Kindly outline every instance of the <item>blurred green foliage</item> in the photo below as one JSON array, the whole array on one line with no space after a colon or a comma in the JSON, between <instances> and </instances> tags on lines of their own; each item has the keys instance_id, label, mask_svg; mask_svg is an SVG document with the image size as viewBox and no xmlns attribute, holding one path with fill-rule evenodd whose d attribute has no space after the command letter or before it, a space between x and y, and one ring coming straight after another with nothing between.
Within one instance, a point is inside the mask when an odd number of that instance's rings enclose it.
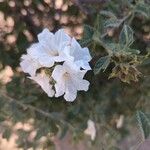
<instances>
[{"instance_id":1,"label":"blurred green foliage","mask_svg":"<svg viewBox=\"0 0 150 150\"><path fill-rule=\"evenodd\" d=\"M24 149L31 147L36 148L50 149L53 144L49 138L56 134L62 139L68 131L72 133L72 138L76 143L81 139L85 139L84 132L87 126L87 120L90 119L96 123L97 132L97 136L94 142L91 142L90 149L104 149L108 150L115 149L119 149L118 142L124 139L135 125L139 123L144 139L149 137L149 120L144 112L149 113L150 103L150 41L150 4L148 0L116 0L94 3L75 3L65 0L58 5L56 1L30 0L0 0L0 78L1 83L0 88L0 123L5 129L2 137L9 138L14 124L18 122L30 122L34 128L30 131L18 130L19 137L18 145ZM70 31L72 35L78 38L82 46L88 46L91 54L93 58L91 64L93 71L89 72L86 78L91 82L90 90L86 93L79 92L77 99L72 103L67 103L61 98L48 98L46 94L20 71L19 64L21 55L26 52L27 47L33 42L37 42L37 34L45 27L49 28L52 32L62 27ZM1 75L6 66L11 66L13 73L11 82L2 82L1 80L6 78L10 74ZM33 141L28 140L29 134L35 129L37 133ZM117 125L120 116L124 116L123 124L119 128ZM40 138L44 136L48 138L42 145L40 142ZM133 119L137 110L143 111L137 113L138 123ZM11 122L13 126L8 126L6 122ZM83 34L81 39L81 29L84 28Z\"/></svg>"}]
</instances>

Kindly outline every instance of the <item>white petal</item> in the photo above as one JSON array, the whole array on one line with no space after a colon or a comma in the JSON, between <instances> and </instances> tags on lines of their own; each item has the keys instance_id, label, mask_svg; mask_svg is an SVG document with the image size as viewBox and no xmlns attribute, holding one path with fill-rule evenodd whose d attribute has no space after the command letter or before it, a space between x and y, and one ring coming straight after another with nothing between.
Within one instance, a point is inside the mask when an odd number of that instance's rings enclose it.
<instances>
[{"instance_id":1,"label":"white petal","mask_svg":"<svg viewBox=\"0 0 150 150\"><path fill-rule=\"evenodd\" d=\"M78 78L83 79L84 76L87 72L87 70L80 70L80 68L75 62L71 61L67 61L65 62L64 62L63 66L67 72L68 72L72 75L74 76L78 76Z\"/></svg>"},{"instance_id":2,"label":"white petal","mask_svg":"<svg viewBox=\"0 0 150 150\"><path fill-rule=\"evenodd\" d=\"M71 51L70 46L64 46L66 47L62 49L64 50L59 51L60 58L61 57L65 58L64 59L64 61L74 61L74 57L70 55L70 49Z\"/></svg>"},{"instance_id":3,"label":"white petal","mask_svg":"<svg viewBox=\"0 0 150 150\"><path fill-rule=\"evenodd\" d=\"M86 63L90 61L91 60L91 56L89 52L89 49L87 48L82 48L77 41L73 38L72 37L71 46L71 54L75 59L75 61L82 61L83 63L81 64L84 64L84 61Z\"/></svg>"},{"instance_id":4,"label":"white petal","mask_svg":"<svg viewBox=\"0 0 150 150\"><path fill-rule=\"evenodd\" d=\"M52 85L48 82L50 82L50 78L48 76L40 74L36 75L38 76L28 77L38 83L45 92L45 94L46 92L49 97L53 97L54 95L54 90L52 89Z\"/></svg>"},{"instance_id":5,"label":"white petal","mask_svg":"<svg viewBox=\"0 0 150 150\"><path fill-rule=\"evenodd\" d=\"M91 68L88 62L83 60L77 60L79 61L75 61L75 64L81 68L87 70L91 70Z\"/></svg>"},{"instance_id":6,"label":"white petal","mask_svg":"<svg viewBox=\"0 0 150 150\"><path fill-rule=\"evenodd\" d=\"M65 61L65 60L64 56L54 56L53 58L55 62L61 62Z\"/></svg>"},{"instance_id":7,"label":"white petal","mask_svg":"<svg viewBox=\"0 0 150 150\"><path fill-rule=\"evenodd\" d=\"M87 70L80 70L78 74L79 78L82 79L83 79L85 75L87 72Z\"/></svg>"},{"instance_id":8,"label":"white petal","mask_svg":"<svg viewBox=\"0 0 150 150\"><path fill-rule=\"evenodd\" d=\"M47 55L43 56L38 59L40 63L43 67L52 67L54 65L54 61L53 58Z\"/></svg>"},{"instance_id":9,"label":"white petal","mask_svg":"<svg viewBox=\"0 0 150 150\"><path fill-rule=\"evenodd\" d=\"M69 44L71 40L71 37L67 35L64 31L64 29L62 29L58 30L55 34L55 44L57 44L57 46L58 50L62 50L64 46Z\"/></svg>"},{"instance_id":10,"label":"white petal","mask_svg":"<svg viewBox=\"0 0 150 150\"><path fill-rule=\"evenodd\" d=\"M39 42L42 42L49 43L49 40L50 42L53 37L54 37L53 33L51 33L47 28L45 29L39 34L38 33L38 38Z\"/></svg>"},{"instance_id":11,"label":"white petal","mask_svg":"<svg viewBox=\"0 0 150 150\"><path fill-rule=\"evenodd\" d=\"M73 55L78 55L78 53L82 48L75 38L72 38L71 43L71 48L74 50L71 52L75 54ZM76 54L76 52L77 52L77 53Z\"/></svg>"},{"instance_id":12,"label":"white petal","mask_svg":"<svg viewBox=\"0 0 150 150\"><path fill-rule=\"evenodd\" d=\"M32 76L35 75L37 68L36 68L30 64L30 63L26 61L22 61L20 64L21 68L22 68L23 72L28 73Z\"/></svg>"},{"instance_id":13,"label":"white petal","mask_svg":"<svg viewBox=\"0 0 150 150\"><path fill-rule=\"evenodd\" d=\"M62 46L67 39L68 41L69 36L65 34L65 31L64 33L63 29L58 30L55 34L54 34L47 29L45 29L38 35L38 39L41 45L42 44L45 48L45 50L49 53L53 53L53 51L59 51L62 47Z\"/></svg>"},{"instance_id":14,"label":"white petal","mask_svg":"<svg viewBox=\"0 0 150 150\"><path fill-rule=\"evenodd\" d=\"M69 41L70 43L71 37L64 32L64 29L61 29L59 30L55 33L55 42L59 42L57 43L61 42L59 43L68 42Z\"/></svg>"},{"instance_id":15,"label":"white petal","mask_svg":"<svg viewBox=\"0 0 150 150\"><path fill-rule=\"evenodd\" d=\"M74 84L74 86L78 89L76 90L83 91L81 90L86 91L89 89L89 83L90 85L89 81L85 80L80 80L82 79L79 80L74 78L73 80Z\"/></svg>"},{"instance_id":16,"label":"white petal","mask_svg":"<svg viewBox=\"0 0 150 150\"><path fill-rule=\"evenodd\" d=\"M88 61L89 62L92 58L89 52L89 50L86 46L85 48L82 48L82 52L84 55L84 60Z\"/></svg>"},{"instance_id":17,"label":"white petal","mask_svg":"<svg viewBox=\"0 0 150 150\"><path fill-rule=\"evenodd\" d=\"M42 66L40 64L33 59L28 55L24 55L21 57L22 61L21 59L20 65L22 69L25 73L28 73L32 76L34 76L36 72L36 70L40 68Z\"/></svg>"},{"instance_id":18,"label":"white petal","mask_svg":"<svg viewBox=\"0 0 150 150\"><path fill-rule=\"evenodd\" d=\"M64 82L60 80L59 82L55 84L55 91L56 89L55 97L57 97L62 96L65 92L65 82Z\"/></svg>"},{"instance_id":19,"label":"white petal","mask_svg":"<svg viewBox=\"0 0 150 150\"><path fill-rule=\"evenodd\" d=\"M68 61L73 61L75 59L72 57L73 56L67 55L64 53L60 53L59 56L54 56L53 58L55 62L59 62Z\"/></svg>"},{"instance_id":20,"label":"white petal","mask_svg":"<svg viewBox=\"0 0 150 150\"><path fill-rule=\"evenodd\" d=\"M80 87L79 85L78 90L82 90L87 91L89 89L89 85L90 85L89 81L85 80L81 80L80 83Z\"/></svg>"},{"instance_id":21,"label":"white petal","mask_svg":"<svg viewBox=\"0 0 150 150\"><path fill-rule=\"evenodd\" d=\"M64 96L65 100L71 102L75 100L77 96L77 90L75 86L74 88L73 82L71 80L67 80L65 84L65 89L66 87L65 91L65 95Z\"/></svg>"},{"instance_id":22,"label":"white petal","mask_svg":"<svg viewBox=\"0 0 150 150\"><path fill-rule=\"evenodd\" d=\"M61 78L64 72L63 66L62 65L59 65L55 66L55 67L52 73L52 78L56 81L60 81Z\"/></svg>"},{"instance_id":23,"label":"white petal","mask_svg":"<svg viewBox=\"0 0 150 150\"><path fill-rule=\"evenodd\" d=\"M81 69L72 61L65 61L63 65L63 66L67 72L72 73L77 72Z\"/></svg>"},{"instance_id":24,"label":"white petal","mask_svg":"<svg viewBox=\"0 0 150 150\"><path fill-rule=\"evenodd\" d=\"M63 95L65 91L65 80L63 78L64 70L62 65L59 65L55 66L55 67L52 73L52 78L56 81L55 88L56 92L55 96L58 97Z\"/></svg>"},{"instance_id":25,"label":"white petal","mask_svg":"<svg viewBox=\"0 0 150 150\"><path fill-rule=\"evenodd\" d=\"M46 53L47 50L45 46L40 44L41 43L37 43L35 44L34 44L27 50L28 54L38 61L41 65L41 66L46 67L52 67L54 64L54 60L51 56Z\"/></svg>"},{"instance_id":26,"label":"white petal","mask_svg":"<svg viewBox=\"0 0 150 150\"><path fill-rule=\"evenodd\" d=\"M34 44L30 47L27 49L27 52L32 58L36 59L40 59L38 58L45 56L46 54L43 47L40 43L36 43Z\"/></svg>"}]
</instances>

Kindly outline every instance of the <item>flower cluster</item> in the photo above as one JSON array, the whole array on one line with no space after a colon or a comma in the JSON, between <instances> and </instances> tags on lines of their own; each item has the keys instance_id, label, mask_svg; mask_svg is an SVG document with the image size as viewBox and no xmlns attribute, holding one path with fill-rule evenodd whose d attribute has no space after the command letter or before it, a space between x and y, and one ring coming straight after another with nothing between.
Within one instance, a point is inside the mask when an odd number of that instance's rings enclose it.
<instances>
[{"instance_id":1,"label":"flower cluster","mask_svg":"<svg viewBox=\"0 0 150 150\"><path fill-rule=\"evenodd\" d=\"M52 96L58 97L63 95L67 102L68 101L74 101L77 95L77 91L81 91L82 90L87 91L89 86L89 82L87 80L83 79L87 71L91 69L89 62L91 58L88 48L82 48L75 38L71 38L70 36L65 33L63 29L58 30L55 34L51 33L48 29L44 29L39 35L38 33L38 40L39 42L32 45L32 46L27 49L27 53L26 55L22 55L21 60L20 66L24 72L30 74L29 78L33 80L38 83L41 87L47 94L50 97L54 97Z\"/></svg>"}]
</instances>

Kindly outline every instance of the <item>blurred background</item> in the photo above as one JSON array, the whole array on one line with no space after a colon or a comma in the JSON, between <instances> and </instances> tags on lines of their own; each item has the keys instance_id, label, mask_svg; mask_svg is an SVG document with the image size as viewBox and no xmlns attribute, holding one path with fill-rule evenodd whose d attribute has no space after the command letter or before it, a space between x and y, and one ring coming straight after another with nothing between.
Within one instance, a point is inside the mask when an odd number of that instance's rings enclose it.
<instances>
[{"instance_id":1,"label":"blurred background","mask_svg":"<svg viewBox=\"0 0 150 150\"><path fill-rule=\"evenodd\" d=\"M135 6L137 1L131 0L0 0L0 150L63 150L76 150L74 149L85 150L133 150L137 149L142 150L149 150L150 144L149 140L143 142L143 138L139 129L138 121L136 118L136 111L140 110L149 113L150 105L150 67L149 69L150 59L148 59L138 68L143 75L138 82L129 84L121 82L119 79L108 79L108 74L110 73L112 66L105 72L103 72L96 76L91 71L87 76L91 83L90 90L86 93L79 92L78 98L72 103L66 103L62 97L56 99L52 98L48 98L46 94L23 73L19 65L21 56L32 43L37 42L37 34L41 32L44 28L48 28L50 31L54 32L63 27L67 33L80 41L84 34L84 23L90 26L94 26L97 14L102 10L108 10L114 13L120 19L124 17ZM144 5L140 5L139 14L131 17L130 25L135 33L135 37L134 48L139 49L143 56L148 53L150 44L150 1L142 1ZM90 66L94 66L95 62L99 56L104 56L106 53L101 46L85 45L90 47L90 52L94 59L93 59ZM96 137L94 141L91 141L90 137L84 134L89 118L95 122L96 130ZM119 26L116 28L109 28L102 30L109 36L107 37L116 39L121 27ZM146 134L150 132L150 128L148 125ZM145 142L144 146L140 145ZM143 10L147 7L147 11ZM139 115L141 116L142 112Z\"/></svg>"}]
</instances>

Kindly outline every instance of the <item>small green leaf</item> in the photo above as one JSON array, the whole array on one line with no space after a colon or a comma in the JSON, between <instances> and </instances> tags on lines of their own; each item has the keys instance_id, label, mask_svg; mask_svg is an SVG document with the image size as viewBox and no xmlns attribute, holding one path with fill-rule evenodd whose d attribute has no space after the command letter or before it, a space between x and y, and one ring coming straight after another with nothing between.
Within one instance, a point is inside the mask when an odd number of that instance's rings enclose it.
<instances>
[{"instance_id":1,"label":"small green leaf","mask_svg":"<svg viewBox=\"0 0 150 150\"><path fill-rule=\"evenodd\" d=\"M122 22L122 20L112 18L107 20L104 22L104 27L106 28L110 27L115 28L120 26Z\"/></svg>"},{"instance_id":2,"label":"small green leaf","mask_svg":"<svg viewBox=\"0 0 150 150\"><path fill-rule=\"evenodd\" d=\"M106 45L105 43L105 48L113 52L116 52L121 50L120 45L117 43L107 43Z\"/></svg>"},{"instance_id":3,"label":"small green leaf","mask_svg":"<svg viewBox=\"0 0 150 150\"><path fill-rule=\"evenodd\" d=\"M138 111L137 114L138 125L139 125L142 135L143 139L144 140L150 137L150 116L149 116L146 114L140 111Z\"/></svg>"},{"instance_id":4,"label":"small green leaf","mask_svg":"<svg viewBox=\"0 0 150 150\"><path fill-rule=\"evenodd\" d=\"M121 32L119 37L119 41L120 45L124 45L125 48L128 48L134 41L133 35L133 31L128 25L124 25L124 26Z\"/></svg>"},{"instance_id":5,"label":"small green leaf","mask_svg":"<svg viewBox=\"0 0 150 150\"><path fill-rule=\"evenodd\" d=\"M18 46L19 51L23 51L27 46L28 45L28 41L27 38L23 32L19 32L18 35L16 43L17 43L17 48Z\"/></svg>"},{"instance_id":6,"label":"small green leaf","mask_svg":"<svg viewBox=\"0 0 150 150\"><path fill-rule=\"evenodd\" d=\"M138 14L143 16L147 18L150 18L150 6L144 3L140 2L141 3L138 3L135 9L135 12Z\"/></svg>"},{"instance_id":7,"label":"small green leaf","mask_svg":"<svg viewBox=\"0 0 150 150\"><path fill-rule=\"evenodd\" d=\"M97 61L95 66L94 69L94 73L97 74L102 70L105 71L110 63L110 56L105 56L103 57L102 57Z\"/></svg>"},{"instance_id":8,"label":"small green leaf","mask_svg":"<svg viewBox=\"0 0 150 150\"><path fill-rule=\"evenodd\" d=\"M140 51L136 49L126 48L125 51L128 52L132 53L133 54L139 54L140 52Z\"/></svg>"},{"instance_id":9,"label":"small green leaf","mask_svg":"<svg viewBox=\"0 0 150 150\"><path fill-rule=\"evenodd\" d=\"M87 25L84 25L84 30L83 37L80 41L80 44L83 46L87 46L89 44L91 44L89 43L93 40L92 39L94 33L94 29L91 27Z\"/></svg>"}]
</instances>

